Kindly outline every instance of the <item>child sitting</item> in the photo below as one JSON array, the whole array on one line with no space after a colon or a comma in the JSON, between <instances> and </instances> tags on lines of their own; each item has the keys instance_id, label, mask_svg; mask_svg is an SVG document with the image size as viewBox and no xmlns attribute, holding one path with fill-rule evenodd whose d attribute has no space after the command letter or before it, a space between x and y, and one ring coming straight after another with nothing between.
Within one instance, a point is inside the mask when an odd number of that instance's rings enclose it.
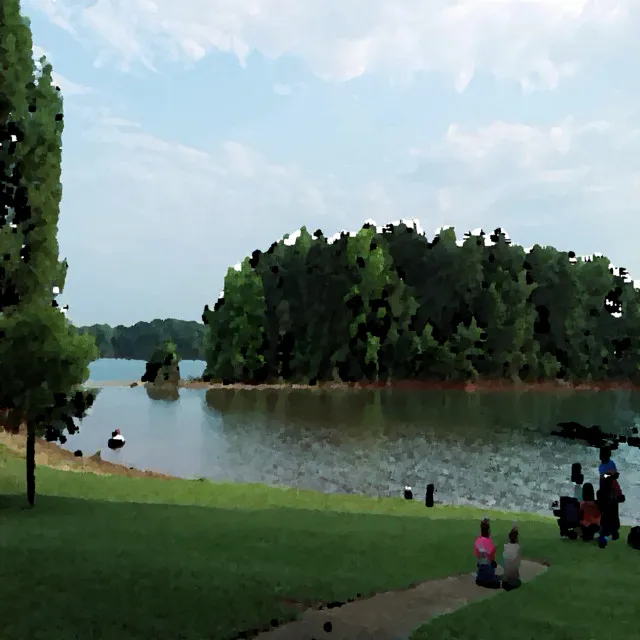
<instances>
[{"instance_id":1,"label":"child sitting","mask_svg":"<svg viewBox=\"0 0 640 640\"><path fill-rule=\"evenodd\" d=\"M495 572L497 565L495 560L496 548L491 538L490 525L489 519L484 518L481 523L481 528L480 536L475 540L474 550L477 560L477 571L476 584L487 588L497 589L500 588L500 581Z\"/></svg>"},{"instance_id":2,"label":"child sitting","mask_svg":"<svg viewBox=\"0 0 640 640\"><path fill-rule=\"evenodd\" d=\"M592 541L600 528L601 514L595 499L594 489L592 483L585 483L583 490L583 499L580 503L580 527L583 541L587 542Z\"/></svg>"},{"instance_id":3,"label":"child sitting","mask_svg":"<svg viewBox=\"0 0 640 640\"><path fill-rule=\"evenodd\" d=\"M521 559L520 554L519 534L517 526L514 526L509 534L509 541L504 546L502 586L504 590L509 591L518 588L521 584L519 572Z\"/></svg>"}]
</instances>

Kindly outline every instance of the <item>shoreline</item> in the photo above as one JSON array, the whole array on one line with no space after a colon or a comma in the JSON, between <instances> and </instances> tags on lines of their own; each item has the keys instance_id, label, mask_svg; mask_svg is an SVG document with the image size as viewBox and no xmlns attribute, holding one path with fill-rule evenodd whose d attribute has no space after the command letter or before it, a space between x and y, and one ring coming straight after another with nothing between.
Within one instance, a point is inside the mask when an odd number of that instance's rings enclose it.
<instances>
[{"instance_id":1,"label":"shoreline","mask_svg":"<svg viewBox=\"0 0 640 640\"><path fill-rule=\"evenodd\" d=\"M98 455L100 450L91 456L75 457L72 451L65 449L58 444L40 438L36 440L36 474L38 465L54 469L74 473L90 473L101 476L124 476L132 478L150 478L168 480L178 480L184 482L192 482L196 480L205 480L216 485L216 481L199 478L186 478L162 473L150 470L144 470L103 460ZM16 434L0 429L0 446L4 445L10 452L24 460L26 447L26 435L23 430ZM464 508L469 507L485 511L496 511L501 513L513 515L516 519L523 515L530 515L545 518L555 519L550 510L548 514L537 511L513 511L495 508L479 504L447 504L436 500L435 504L440 507L451 508ZM635 517L621 517L622 526L632 526L636 519ZM263 485L267 487L287 489L294 487L267 485ZM321 492L316 492L325 495L334 495ZM372 497L363 494L359 494L365 497Z\"/></svg>"},{"instance_id":2,"label":"shoreline","mask_svg":"<svg viewBox=\"0 0 640 640\"><path fill-rule=\"evenodd\" d=\"M549 381L527 382L516 382L509 380L480 380L473 382L458 382L401 380L388 383L382 382L324 382L313 385L284 382L264 384L258 384L209 382L181 380L177 388L192 389L220 389L262 391L267 390L298 390L315 391L338 390L382 390L463 391L467 392L488 391L544 392L561 391L600 391L623 390L640 391L640 385L627 380L584 382ZM99 388L114 387L147 388L150 383L143 383L138 380L119 380L96 381L88 380L84 386Z\"/></svg>"},{"instance_id":3,"label":"shoreline","mask_svg":"<svg viewBox=\"0 0 640 640\"><path fill-rule=\"evenodd\" d=\"M181 479L170 475L148 470L143 470L121 464L114 463L101 459L100 450L89 456L75 457L73 451L62 448L58 443L48 442L42 438L36 438L35 449L36 466L44 466L64 471L92 473L98 475L119 475L131 477L141 477L171 479ZM18 433L9 432L0 427L0 445L4 445L9 451L25 459L26 449L26 434L23 427Z\"/></svg>"},{"instance_id":4,"label":"shoreline","mask_svg":"<svg viewBox=\"0 0 640 640\"><path fill-rule=\"evenodd\" d=\"M36 458L36 475L38 466L46 467L57 470L74 473L88 473L101 476L123 476L137 478L151 478L169 480L178 480L182 482L192 482L196 480L204 480L214 485L216 481L203 478L185 478L148 470L143 470L103 460L98 456L100 450L91 456L75 457L72 451L65 449L57 443L47 441L38 437L35 444ZM11 433L0 428L0 449L3 445L14 455L24 461L26 448L26 434L22 428L19 433ZM435 499L434 504L439 507L454 508L472 508L489 511L496 511L514 516L531 515L546 518L553 518L553 516L536 512L510 511L482 505L457 504L447 504ZM295 488L285 485L275 485L263 484L268 488L288 490ZM336 494L306 489L304 490L325 495L334 495ZM222 481L222 484L244 484L238 482ZM356 494L369 499L374 497L363 494ZM352 492L339 495L351 496Z\"/></svg>"}]
</instances>

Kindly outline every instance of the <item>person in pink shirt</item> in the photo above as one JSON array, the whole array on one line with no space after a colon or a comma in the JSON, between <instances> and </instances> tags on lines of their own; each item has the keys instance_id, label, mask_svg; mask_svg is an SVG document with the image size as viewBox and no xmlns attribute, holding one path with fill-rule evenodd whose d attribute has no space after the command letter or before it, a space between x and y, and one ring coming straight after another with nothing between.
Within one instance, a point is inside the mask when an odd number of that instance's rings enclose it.
<instances>
[{"instance_id":1,"label":"person in pink shirt","mask_svg":"<svg viewBox=\"0 0 640 640\"><path fill-rule=\"evenodd\" d=\"M490 521L486 518L482 520L480 527L480 535L476 540L474 546L474 551L477 561L477 568L476 585L488 588L496 589L500 588L500 581L495 572L497 565L495 558L496 554L496 547L491 538Z\"/></svg>"}]
</instances>

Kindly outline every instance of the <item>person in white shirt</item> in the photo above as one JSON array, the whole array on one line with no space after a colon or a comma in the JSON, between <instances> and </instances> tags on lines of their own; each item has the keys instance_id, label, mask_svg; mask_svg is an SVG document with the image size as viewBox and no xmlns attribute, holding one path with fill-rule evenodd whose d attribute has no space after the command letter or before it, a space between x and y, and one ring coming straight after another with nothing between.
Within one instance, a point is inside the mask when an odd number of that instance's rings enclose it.
<instances>
[{"instance_id":1,"label":"person in white shirt","mask_svg":"<svg viewBox=\"0 0 640 640\"><path fill-rule=\"evenodd\" d=\"M509 540L504 546L503 566L502 585L504 590L509 591L518 588L521 584L519 571L521 560L518 526L514 526L509 534Z\"/></svg>"}]
</instances>

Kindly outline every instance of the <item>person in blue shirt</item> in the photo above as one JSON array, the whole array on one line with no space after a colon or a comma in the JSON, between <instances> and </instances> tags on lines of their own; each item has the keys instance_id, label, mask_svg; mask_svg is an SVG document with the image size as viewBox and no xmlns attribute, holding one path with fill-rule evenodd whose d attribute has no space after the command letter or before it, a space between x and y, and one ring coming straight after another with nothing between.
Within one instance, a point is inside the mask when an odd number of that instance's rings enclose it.
<instances>
[{"instance_id":1,"label":"person in blue shirt","mask_svg":"<svg viewBox=\"0 0 640 640\"><path fill-rule=\"evenodd\" d=\"M599 476L602 477L606 474L617 474L617 468L615 462L611 458L611 451L609 447L602 447L600 450L600 457L601 463L599 466Z\"/></svg>"}]
</instances>

